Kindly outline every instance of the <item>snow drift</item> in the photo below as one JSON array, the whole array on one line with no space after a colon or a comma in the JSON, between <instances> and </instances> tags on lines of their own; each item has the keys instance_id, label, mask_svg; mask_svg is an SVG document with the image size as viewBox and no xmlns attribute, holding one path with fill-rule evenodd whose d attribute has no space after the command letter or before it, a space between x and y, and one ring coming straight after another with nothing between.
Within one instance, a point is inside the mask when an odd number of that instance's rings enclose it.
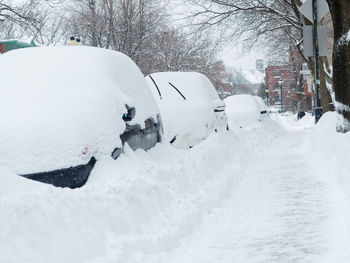
<instances>
[{"instance_id":1,"label":"snow drift","mask_svg":"<svg viewBox=\"0 0 350 263\"><path fill-rule=\"evenodd\" d=\"M233 129L229 132L212 134L202 143L188 151L180 151L164 143L146 153L140 149L135 152L126 147L126 153L116 160L104 159L97 163L86 186L75 190L58 188L24 179L0 168L0 261L8 263L31 262L73 263L77 262L96 263L121 262L125 263L202 262L232 262L232 257L239 262L287 262L296 260L302 262L348 262L350 189L348 172L350 167L347 156L350 145L349 134L339 134L335 132L335 113L326 113L315 127L312 118L307 118L297 121L295 115L272 115L282 121L268 120L251 130Z\"/></svg>"}]
</instances>

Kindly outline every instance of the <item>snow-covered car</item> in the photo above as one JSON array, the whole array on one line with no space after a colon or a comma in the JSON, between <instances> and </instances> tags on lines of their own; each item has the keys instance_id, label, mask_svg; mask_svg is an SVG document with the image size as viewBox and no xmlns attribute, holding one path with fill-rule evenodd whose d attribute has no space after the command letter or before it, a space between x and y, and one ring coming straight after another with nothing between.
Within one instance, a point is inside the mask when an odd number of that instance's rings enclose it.
<instances>
[{"instance_id":1,"label":"snow-covered car","mask_svg":"<svg viewBox=\"0 0 350 263\"><path fill-rule=\"evenodd\" d=\"M177 148L186 149L190 148L205 139L211 132L225 130L228 128L227 119L225 112L226 105L219 97L214 87L210 81L205 75L195 72L160 72L147 75L146 79L157 103L160 109L162 115L164 126L164 139L169 142Z\"/></svg>"},{"instance_id":2,"label":"snow-covered car","mask_svg":"<svg viewBox=\"0 0 350 263\"><path fill-rule=\"evenodd\" d=\"M255 97L251 95L246 94L242 95L235 95L225 98L224 101L226 104L226 113L231 124L232 125L240 127L244 127L248 126L253 125L262 120L261 107Z\"/></svg>"},{"instance_id":3,"label":"snow-covered car","mask_svg":"<svg viewBox=\"0 0 350 263\"><path fill-rule=\"evenodd\" d=\"M96 161L102 158L111 157L115 159L121 154L126 142L133 150L140 148L147 150L161 140L162 126L158 107L140 70L130 58L120 52L90 47L38 47L12 51L0 56L1 83L0 88L0 167L25 177L58 186L75 188L84 185Z\"/></svg>"}]
</instances>

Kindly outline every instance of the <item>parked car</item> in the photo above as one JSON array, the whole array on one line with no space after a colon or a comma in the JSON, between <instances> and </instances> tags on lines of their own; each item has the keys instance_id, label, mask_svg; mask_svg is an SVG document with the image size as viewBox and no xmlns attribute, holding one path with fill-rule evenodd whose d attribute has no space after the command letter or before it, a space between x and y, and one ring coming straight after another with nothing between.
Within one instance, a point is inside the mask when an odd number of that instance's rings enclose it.
<instances>
[{"instance_id":1,"label":"parked car","mask_svg":"<svg viewBox=\"0 0 350 263\"><path fill-rule=\"evenodd\" d=\"M195 72L160 72L148 75L146 79L160 109L163 118L164 128L164 139L169 142L177 148L188 149L205 139L211 132L225 130L228 128L227 119L225 112L226 105L219 97L214 87L210 81L205 75Z\"/></svg>"},{"instance_id":2,"label":"parked car","mask_svg":"<svg viewBox=\"0 0 350 263\"><path fill-rule=\"evenodd\" d=\"M76 188L85 184L95 164L99 159L112 156L115 160L122 152L126 142L133 150L140 148L147 150L161 140L162 128L160 113L155 101L140 70L130 58L118 52L92 47L39 47L15 50L0 56L1 83L0 88L0 166L10 171L28 178L62 187Z\"/></svg>"},{"instance_id":3,"label":"parked car","mask_svg":"<svg viewBox=\"0 0 350 263\"><path fill-rule=\"evenodd\" d=\"M240 128L249 126L257 123L262 120L261 107L255 97L251 95L245 94L240 95L235 95L225 98L224 101L226 104L226 111L228 118L232 125Z\"/></svg>"},{"instance_id":4,"label":"parked car","mask_svg":"<svg viewBox=\"0 0 350 263\"><path fill-rule=\"evenodd\" d=\"M267 107L264 100L260 97L258 96L254 96L258 103L260 108L260 114L264 117L268 115L268 112Z\"/></svg>"}]
</instances>

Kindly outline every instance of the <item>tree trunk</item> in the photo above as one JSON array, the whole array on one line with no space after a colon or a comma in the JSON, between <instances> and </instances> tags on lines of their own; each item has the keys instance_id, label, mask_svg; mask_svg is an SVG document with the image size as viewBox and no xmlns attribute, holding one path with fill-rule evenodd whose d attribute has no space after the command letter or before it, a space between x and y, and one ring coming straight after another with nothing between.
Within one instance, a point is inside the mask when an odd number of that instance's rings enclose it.
<instances>
[{"instance_id":1,"label":"tree trunk","mask_svg":"<svg viewBox=\"0 0 350 263\"><path fill-rule=\"evenodd\" d=\"M349 0L327 0L329 5L333 21L334 35L333 62L333 85L335 93L336 102L336 109L339 115L337 126L337 131L342 132L350 131L350 76L350 32L349 34L350 26L350 7ZM349 40L347 40L347 36L349 36Z\"/></svg>"},{"instance_id":2,"label":"tree trunk","mask_svg":"<svg viewBox=\"0 0 350 263\"><path fill-rule=\"evenodd\" d=\"M326 84L325 61L328 59L325 57L321 57L320 60L320 89L321 101L321 105L323 109L324 113L328 111L333 111L334 109L332 102L331 94L330 93L327 88Z\"/></svg>"}]
</instances>

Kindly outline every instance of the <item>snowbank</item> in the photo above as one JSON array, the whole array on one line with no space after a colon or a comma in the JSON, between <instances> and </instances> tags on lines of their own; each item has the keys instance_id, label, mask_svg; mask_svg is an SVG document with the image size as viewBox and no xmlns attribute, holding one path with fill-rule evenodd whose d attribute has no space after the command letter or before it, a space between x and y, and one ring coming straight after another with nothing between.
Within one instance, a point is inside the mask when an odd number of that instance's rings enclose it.
<instances>
[{"instance_id":1,"label":"snowbank","mask_svg":"<svg viewBox=\"0 0 350 263\"><path fill-rule=\"evenodd\" d=\"M86 186L75 190L62 189L17 177L4 170L0 170L0 262L12 263L27 262L39 262L68 263L75 262L104 263L121 262L125 263L150 262L215 262L214 257L230 261L234 258L241 262L286 262L295 260L315 262L349 262L338 260L346 258L350 236L348 224L350 216L349 210L350 190L348 151L350 145L349 134L335 133L335 113L326 113L315 127L311 129L311 118L306 118L303 122L297 121L293 115L273 115L281 121L269 119L253 130L233 129L226 133L212 134L202 143L188 151L178 150L164 143L146 153L140 149L135 152L126 147L126 153L115 161L104 159L97 163ZM208 232L205 239L196 239L199 250L195 251L188 241L207 226L206 221L219 232ZM286 130L296 124L300 130ZM231 216L227 222L222 219L232 212Z\"/></svg>"},{"instance_id":2,"label":"snowbank","mask_svg":"<svg viewBox=\"0 0 350 263\"><path fill-rule=\"evenodd\" d=\"M0 90L0 166L18 174L37 172L65 168L86 163L93 155L97 158L111 154L114 148L122 146L119 136L125 129L125 124L121 117L126 111L125 103L136 108L136 115L132 123L138 123L142 125L147 118L152 117L156 120L156 115L159 111L140 70L130 58L118 52L103 49L88 47L41 47L15 50L0 56L1 85ZM88 153L84 155L85 147L89 148Z\"/></svg>"},{"instance_id":3,"label":"snowbank","mask_svg":"<svg viewBox=\"0 0 350 263\"><path fill-rule=\"evenodd\" d=\"M350 144L350 133L340 133L336 132L337 115L336 112L326 112L317 123L314 130L310 133L306 139L307 144L313 152L313 156L308 156L314 168L322 179L328 181L333 189L336 209L333 213L332 223L332 227L337 235L333 237L333 244L332 249L337 253L333 256L334 262L347 262L350 260L342 261L337 258L350 258L348 247L350 240L350 225L349 221L350 215L350 179L349 174L350 168L350 164L348 160Z\"/></svg>"},{"instance_id":4,"label":"snowbank","mask_svg":"<svg viewBox=\"0 0 350 263\"><path fill-rule=\"evenodd\" d=\"M62 189L17 177L12 174L0 171L1 184L0 197L1 212L0 225L0 261L9 263L16 262L50 262L54 263L99 262L143 262L145 257L164 253L176 247L180 240L192 233L203 218L213 207L217 207L230 192L237 179L237 173L227 167L227 156L232 156L229 161L234 161L241 146L233 134L229 132L210 136L206 141L189 151L177 150L166 143L158 146L146 153L140 149L135 152L129 149L115 161L107 159L98 162L84 188L74 189ZM218 170L225 172L226 176L219 176Z\"/></svg>"}]
</instances>

